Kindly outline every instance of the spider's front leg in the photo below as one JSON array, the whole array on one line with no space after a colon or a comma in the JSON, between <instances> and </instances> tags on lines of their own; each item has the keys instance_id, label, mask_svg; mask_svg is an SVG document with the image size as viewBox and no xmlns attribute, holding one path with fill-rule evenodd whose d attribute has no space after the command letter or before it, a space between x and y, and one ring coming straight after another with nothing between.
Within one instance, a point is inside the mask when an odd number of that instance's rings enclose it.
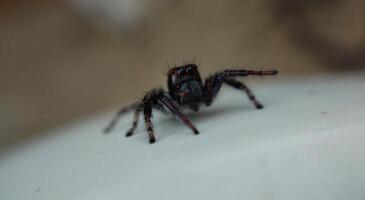
<instances>
[{"instance_id":1,"label":"spider's front leg","mask_svg":"<svg viewBox=\"0 0 365 200\"><path fill-rule=\"evenodd\" d=\"M211 76L206 79L204 87L205 91L205 102L207 106L211 105L215 97L218 93L223 83L225 83L237 89L239 89L245 92L250 100L254 104L257 109L259 109L263 108L263 106L256 98L249 88L244 84L243 83L233 79L233 77L244 76L250 76L248 75L258 76L275 75L279 72L276 70L225 70L225 71L218 73L215 74Z\"/></svg>"},{"instance_id":2,"label":"spider's front leg","mask_svg":"<svg viewBox=\"0 0 365 200\"><path fill-rule=\"evenodd\" d=\"M151 121L152 115L152 108L157 108L163 111L166 111L163 109L167 108L170 112L176 116L187 126L192 129L192 131L196 134L200 133L197 129L184 114L182 114L179 110L175 105L175 104L168 94L161 89L156 89L158 90L152 90L151 92L147 93L143 99L143 104L144 118L146 126L146 129L148 133L150 143L154 143L155 141L155 137L153 127L153 125Z\"/></svg>"}]
</instances>

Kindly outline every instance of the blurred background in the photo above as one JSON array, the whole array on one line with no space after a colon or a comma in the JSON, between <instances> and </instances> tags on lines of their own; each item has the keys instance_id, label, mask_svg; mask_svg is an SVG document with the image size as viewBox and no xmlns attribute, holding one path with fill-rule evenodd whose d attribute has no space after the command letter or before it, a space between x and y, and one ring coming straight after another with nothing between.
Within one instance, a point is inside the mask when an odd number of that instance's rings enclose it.
<instances>
[{"instance_id":1,"label":"blurred background","mask_svg":"<svg viewBox=\"0 0 365 200\"><path fill-rule=\"evenodd\" d=\"M4 148L45 132L49 129L131 102L153 87L165 85L165 74L169 65L196 62L200 67L203 76L228 67L235 68L278 69L283 77L296 77L317 74L356 72L365 69L365 2L358 0L229 0L222 1L212 0L82 0L0 0L0 151Z\"/></svg>"}]
</instances>

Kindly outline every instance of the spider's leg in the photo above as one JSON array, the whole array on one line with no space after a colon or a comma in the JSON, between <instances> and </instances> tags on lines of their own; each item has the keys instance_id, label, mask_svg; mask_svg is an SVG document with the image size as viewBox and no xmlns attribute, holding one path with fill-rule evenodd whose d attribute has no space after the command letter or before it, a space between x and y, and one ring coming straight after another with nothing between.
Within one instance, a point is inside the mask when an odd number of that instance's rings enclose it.
<instances>
[{"instance_id":1,"label":"spider's leg","mask_svg":"<svg viewBox=\"0 0 365 200\"><path fill-rule=\"evenodd\" d=\"M275 75L279 72L276 70L225 70L225 71L212 75L206 79L204 87L205 93L205 103L208 107L209 106L211 105L215 97L218 93L224 81L228 84L229 84L226 80L232 79L229 77L247 76L251 75L256 76L260 76ZM246 86L242 84L242 86L238 86L246 92L249 97L255 104L255 105L258 109L263 107L262 106L259 102L258 103L251 91ZM237 83L233 84L237 86Z\"/></svg>"},{"instance_id":2,"label":"spider's leg","mask_svg":"<svg viewBox=\"0 0 365 200\"><path fill-rule=\"evenodd\" d=\"M219 92L223 83L224 79L224 75L223 77L222 73L218 73L211 76L206 79L204 87L205 95L205 102L206 106L210 106L212 103L214 99Z\"/></svg>"},{"instance_id":3,"label":"spider's leg","mask_svg":"<svg viewBox=\"0 0 365 200\"><path fill-rule=\"evenodd\" d=\"M134 132L138 125L139 117L140 112L142 111L140 107L138 107L135 109L134 116L132 126L127 132L126 135L126 137L132 136Z\"/></svg>"},{"instance_id":4,"label":"spider's leg","mask_svg":"<svg viewBox=\"0 0 365 200\"><path fill-rule=\"evenodd\" d=\"M166 93L161 89L155 89L148 93L147 93L143 99L143 105L144 117L145 123L149 138L150 143L154 143L156 139L155 139L153 127L151 120L152 116L152 108L156 108L160 110L165 113L166 113L165 107L166 108L171 112L171 113L175 115L186 125L190 128L192 129L195 134L198 134L199 132L186 116L181 113L175 104Z\"/></svg>"},{"instance_id":5,"label":"spider's leg","mask_svg":"<svg viewBox=\"0 0 365 200\"><path fill-rule=\"evenodd\" d=\"M256 98L249 88L243 83L238 81L231 78L226 78L225 77L224 82L233 87L237 89L242 90L246 93L248 97L254 104L257 109L262 109L263 107L263 105L259 102L256 99Z\"/></svg>"},{"instance_id":6,"label":"spider's leg","mask_svg":"<svg viewBox=\"0 0 365 200\"><path fill-rule=\"evenodd\" d=\"M116 115L109 124L103 131L105 133L109 133L115 126L120 117L125 113L137 107L137 106L141 103L138 102L134 103L128 106L122 108L118 111Z\"/></svg>"},{"instance_id":7,"label":"spider's leg","mask_svg":"<svg viewBox=\"0 0 365 200\"><path fill-rule=\"evenodd\" d=\"M161 103L167 107L172 113L173 114L176 116L187 126L196 134L199 134L199 132L198 130L185 115L180 112L178 108L174 105L173 101L166 95L164 95L164 97L160 99Z\"/></svg>"},{"instance_id":8,"label":"spider's leg","mask_svg":"<svg viewBox=\"0 0 365 200\"><path fill-rule=\"evenodd\" d=\"M153 105L153 109L157 109L158 110L162 113L167 115L172 113L160 102L156 103L158 104Z\"/></svg>"},{"instance_id":9,"label":"spider's leg","mask_svg":"<svg viewBox=\"0 0 365 200\"><path fill-rule=\"evenodd\" d=\"M145 103L144 106L144 117L145 123L149 138L149 141L151 144L155 142L155 140L156 140L154 135L153 126L151 121L152 115L152 108L151 103Z\"/></svg>"},{"instance_id":10,"label":"spider's leg","mask_svg":"<svg viewBox=\"0 0 365 200\"><path fill-rule=\"evenodd\" d=\"M152 115L152 108L157 106L158 107L163 107L160 105L158 105L158 100L163 96L164 92L162 89L153 89L145 95L142 102L141 109L143 108L145 124L147 132L149 137L149 141L151 144L155 142L156 140L154 134L153 125L151 121Z\"/></svg>"},{"instance_id":11,"label":"spider's leg","mask_svg":"<svg viewBox=\"0 0 365 200\"><path fill-rule=\"evenodd\" d=\"M229 77L246 76L261 76L263 77L269 75L275 75L279 72L276 70L226 70L220 73L220 74L224 76L225 77Z\"/></svg>"}]
</instances>

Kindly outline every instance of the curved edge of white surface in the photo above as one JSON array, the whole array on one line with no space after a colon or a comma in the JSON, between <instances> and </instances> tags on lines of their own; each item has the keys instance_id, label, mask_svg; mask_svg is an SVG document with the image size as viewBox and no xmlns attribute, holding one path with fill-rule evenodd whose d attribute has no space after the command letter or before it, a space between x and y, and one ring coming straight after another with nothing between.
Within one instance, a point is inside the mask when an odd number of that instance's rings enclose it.
<instances>
[{"instance_id":1,"label":"curved edge of white surface","mask_svg":"<svg viewBox=\"0 0 365 200\"><path fill-rule=\"evenodd\" d=\"M56 130L53 133L8 151L0 156L0 199L12 200L67 199L108 199L238 199L364 199L365 171L365 95L362 91L365 85L365 81L360 77L348 77L319 78L297 81L266 82L260 85L252 86L253 91L265 106L264 110L256 110L241 92L226 88L211 108L205 109L198 114L192 113L188 115L201 132L197 137L175 119L157 114L153 120L156 129L157 143L149 145L142 122L133 138L125 138L124 133L129 127L133 114L128 114L115 131L109 135L102 135L101 130L115 113L110 113Z\"/></svg>"}]
</instances>

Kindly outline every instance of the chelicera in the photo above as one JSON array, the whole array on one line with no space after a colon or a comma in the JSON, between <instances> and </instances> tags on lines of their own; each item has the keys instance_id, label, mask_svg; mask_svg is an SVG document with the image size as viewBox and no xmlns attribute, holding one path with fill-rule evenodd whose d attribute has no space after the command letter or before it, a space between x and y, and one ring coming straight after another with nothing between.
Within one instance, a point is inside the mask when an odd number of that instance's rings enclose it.
<instances>
[{"instance_id":1,"label":"chelicera","mask_svg":"<svg viewBox=\"0 0 365 200\"><path fill-rule=\"evenodd\" d=\"M258 76L276 75L279 71L275 70L226 70L214 74L205 79L204 85L196 64L188 64L179 67L175 67L169 70L167 83L168 87L168 91L164 91L162 88L154 89L146 93L142 100L139 101L121 109L116 115L110 123L104 130L105 133L110 132L114 127L118 119L125 113L134 109L134 118L132 126L126 133L127 137L132 136L138 124L139 115L143 112L146 128L150 143L154 143L156 141L151 120L152 116L152 110L155 109L162 111L163 113L175 115L179 119L196 134L200 134L198 130L180 110L182 108L186 107L198 113L200 105L210 106L218 93L223 83L246 93L251 102L254 104L257 109L262 109L263 105L257 100L249 88L241 82L234 79L236 77L251 76L249 75Z\"/></svg>"}]
</instances>

